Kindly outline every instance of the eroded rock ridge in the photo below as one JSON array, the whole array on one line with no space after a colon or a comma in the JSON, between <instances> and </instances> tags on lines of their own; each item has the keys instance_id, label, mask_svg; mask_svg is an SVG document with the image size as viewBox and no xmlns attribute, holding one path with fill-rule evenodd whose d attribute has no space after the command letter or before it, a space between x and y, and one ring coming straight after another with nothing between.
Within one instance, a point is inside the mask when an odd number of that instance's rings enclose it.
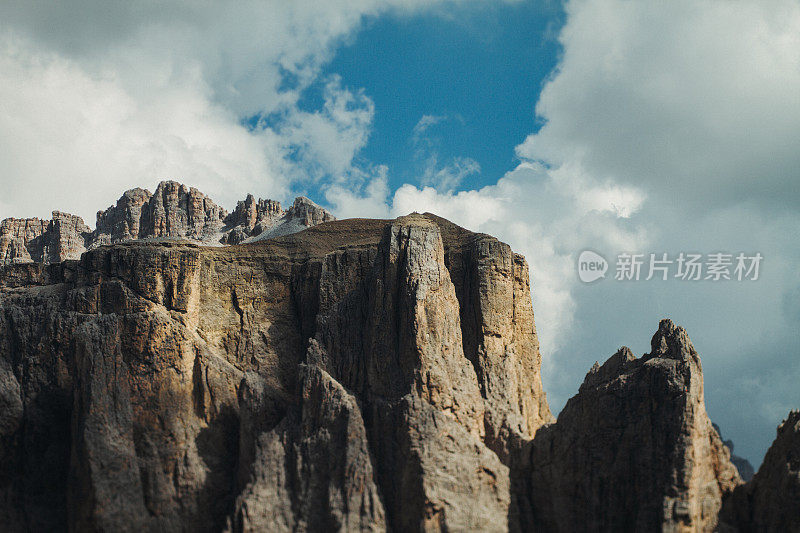
<instances>
[{"instance_id":1,"label":"eroded rock ridge","mask_svg":"<svg viewBox=\"0 0 800 533\"><path fill-rule=\"evenodd\" d=\"M115 205L97 213L96 228L92 231L79 216L54 211L51 220L27 219L6 219L0 222L0 265L12 263L56 263L69 259L78 259L83 252L102 245L132 240L150 240L183 239L206 244L237 244L246 240L263 240L300 231L308 227L335 219L329 212L303 197L297 198L289 209L284 210L278 201L257 199L250 195L230 214L197 189L172 181L161 181L153 194L141 187L126 191Z\"/></svg>"}]
</instances>

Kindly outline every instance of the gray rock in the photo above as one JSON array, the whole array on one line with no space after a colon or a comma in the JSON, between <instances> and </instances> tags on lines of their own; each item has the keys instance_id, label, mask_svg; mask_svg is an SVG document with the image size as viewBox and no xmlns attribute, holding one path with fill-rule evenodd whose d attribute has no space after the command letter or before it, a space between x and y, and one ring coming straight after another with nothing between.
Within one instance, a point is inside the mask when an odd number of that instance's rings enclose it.
<instances>
[{"instance_id":1,"label":"gray rock","mask_svg":"<svg viewBox=\"0 0 800 533\"><path fill-rule=\"evenodd\" d=\"M539 355L529 303L516 314L505 313L497 332L507 364L491 369L492 378L527 400L503 406L501 396L483 390L475 366L478 334L483 322L461 323L478 296L484 309L500 309L530 294L522 260L487 236L477 237L436 217L416 215L392 222L359 220L323 224L252 247L204 247L172 241L127 241L86 251L78 262L9 265L0 269L0 400L6 408L0 421L3 477L0 481L0 513L10 531L67 529L191 531L252 530L507 530L510 499L510 469L493 449L499 439L486 431L489 410L516 440L534 434L540 422L525 406L545 406L538 369ZM498 278L474 293L466 292L464 280L483 279L479 269ZM471 249L487 245L504 253L492 267L492 254L484 254L479 267Z\"/></svg>"},{"instance_id":2,"label":"gray rock","mask_svg":"<svg viewBox=\"0 0 800 533\"><path fill-rule=\"evenodd\" d=\"M596 364L587 375L577 395L570 399L554 424L540 429L532 443L521 449L526 481L517 485L520 492L520 531L533 524L542 531L711 531L716 527L722 498L742 482L730 461L729 452L712 426L705 410L700 360L685 331L665 319L652 339L651 352L638 359L626 348L621 349L601 366Z\"/></svg>"},{"instance_id":3,"label":"gray rock","mask_svg":"<svg viewBox=\"0 0 800 533\"><path fill-rule=\"evenodd\" d=\"M776 439L766 453L763 463L751 481L739 487L727 498L721 515L723 524L722 531L739 532L767 532L800 531L800 411L790 411L786 420L778 427Z\"/></svg>"}]
</instances>

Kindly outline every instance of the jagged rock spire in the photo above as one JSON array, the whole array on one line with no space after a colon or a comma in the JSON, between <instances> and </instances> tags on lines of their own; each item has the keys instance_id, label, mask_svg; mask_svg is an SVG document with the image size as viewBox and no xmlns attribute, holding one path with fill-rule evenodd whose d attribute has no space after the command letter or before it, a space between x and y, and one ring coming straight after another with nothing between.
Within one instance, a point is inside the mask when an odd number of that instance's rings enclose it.
<instances>
[{"instance_id":1,"label":"jagged rock spire","mask_svg":"<svg viewBox=\"0 0 800 533\"><path fill-rule=\"evenodd\" d=\"M321 223L336 220L331 214L305 197L298 197L288 211L282 210L279 201L256 199L250 193L230 214L197 189L174 181L161 181L153 193L140 187L126 191L114 205L97 213L95 231L88 228L80 217L55 211L51 221L35 219L6 219L0 223L0 265L12 263L54 263L69 259L78 259L83 252L101 245L140 239L186 239L205 244L236 244L246 241L258 241L293 233Z\"/></svg>"}]
</instances>

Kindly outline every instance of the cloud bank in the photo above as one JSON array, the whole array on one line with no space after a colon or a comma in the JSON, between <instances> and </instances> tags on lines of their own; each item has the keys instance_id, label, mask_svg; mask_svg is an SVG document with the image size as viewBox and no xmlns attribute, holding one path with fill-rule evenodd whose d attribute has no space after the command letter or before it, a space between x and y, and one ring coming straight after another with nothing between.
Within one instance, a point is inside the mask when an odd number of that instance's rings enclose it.
<instances>
[{"instance_id":1,"label":"cloud bank","mask_svg":"<svg viewBox=\"0 0 800 533\"><path fill-rule=\"evenodd\" d=\"M525 254L531 262L537 319L545 353L545 381L556 409L574 392L592 361L609 356L620 344L629 343L640 353L650 350L647 341L658 319L667 315L687 327L703 357L710 413L733 438L739 452L759 462L780 420L800 403L796 382L800 379L800 346L794 333L798 312L800 195L800 5L792 1L748 2L681 2L576 0L566 3L567 21L559 36L564 55L542 92L535 110L543 125L516 148L522 163L493 186L454 193L405 185L391 199L393 214L411 209L435 211L474 229L495 233ZM578 282L574 264L581 249L602 250L611 261L618 252L759 251L766 257L763 276L758 282L747 284L616 283L607 281L589 287Z\"/></svg>"},{"instance_id":2,"label":"cloud bank","mask_svg":"<svg viewBox=\"0 0 800 533\"><path fill-rule=\"evenodd\" d=\"M319 2L254 1L189 4L179 1L121 3L89 0L58 4L43 1L5 2L0 5L0 101L0 139L6 155L0 159L3 195L0 199L0 216L47 216L55 208L80 214L93 225L95 210L114 202L122 190L135 186L151 186L162 178L176 178L197 186L228 207L248 192L281 199L327 179L340 181L372 167L354 168L353 159L368 139L374 110L372 102L360 89L349 88L336 76L320 81L321 69L342 42L350 38L366 18L390 12L400 16L455 2L370 0ZM325 83L321 103L310 107L301 105L304 91L319 81Z\"/></svg>"}]
</instances>

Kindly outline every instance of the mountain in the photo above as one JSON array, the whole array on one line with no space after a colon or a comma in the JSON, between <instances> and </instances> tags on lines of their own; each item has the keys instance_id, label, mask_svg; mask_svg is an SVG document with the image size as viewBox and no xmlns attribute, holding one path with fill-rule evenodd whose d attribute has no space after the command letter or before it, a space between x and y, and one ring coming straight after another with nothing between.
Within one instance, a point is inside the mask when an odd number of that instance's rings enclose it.
<instances>
[{"instance_id":1,"label":"mountain","mask_svg":"<svg viewBox=\"0 0 800 533\"><path fill-rule=\"evenodd\" d=\"M230 214L197 189L172 181L161 181L154 194L145 189L137 188L126 191L115 205L97 213L96 229L92 231L78 216L53 211L53 220L25 219L6 219L0 222L0 264L35 262L48 264L78 258L84 252L102 245L132 240L184 239L210 245L229 244L266 239L296 232L316 224L335 220L329 212L303 197L297 198L288 210L283 210L279 202L272 200L257 200L251 195L238 203L236 209Z\"/></svg>"},{"instance_id":2,"label":"mountain","mask_svg":"<svg viewBox=\"0 0 800 533\"><path fill-rule=\"evenodd\" d=\"M668 320L660 322L649 353L637 358L626 347L591 369L580 389L555 420L541 383L540 357L526 260L492 236L472 233L432 214L413 214L393 220L333 220L303 199L284 213L272 202L247 198L229 215L192 189L166 184L154 194L130 190L115 207L103 212L92 235L108 235L108 245L92 239L79 258L52 262L50 223L16 225L11 242L25 241L30 260L0 266L0 523L9 531L693 531L770 529L798 523L796 415L792 414L752 482L744 484L705 411L701 362L685 331ZM268 230L289 225L299 231L257 239Z\"/></svg>"}]
</instances>

